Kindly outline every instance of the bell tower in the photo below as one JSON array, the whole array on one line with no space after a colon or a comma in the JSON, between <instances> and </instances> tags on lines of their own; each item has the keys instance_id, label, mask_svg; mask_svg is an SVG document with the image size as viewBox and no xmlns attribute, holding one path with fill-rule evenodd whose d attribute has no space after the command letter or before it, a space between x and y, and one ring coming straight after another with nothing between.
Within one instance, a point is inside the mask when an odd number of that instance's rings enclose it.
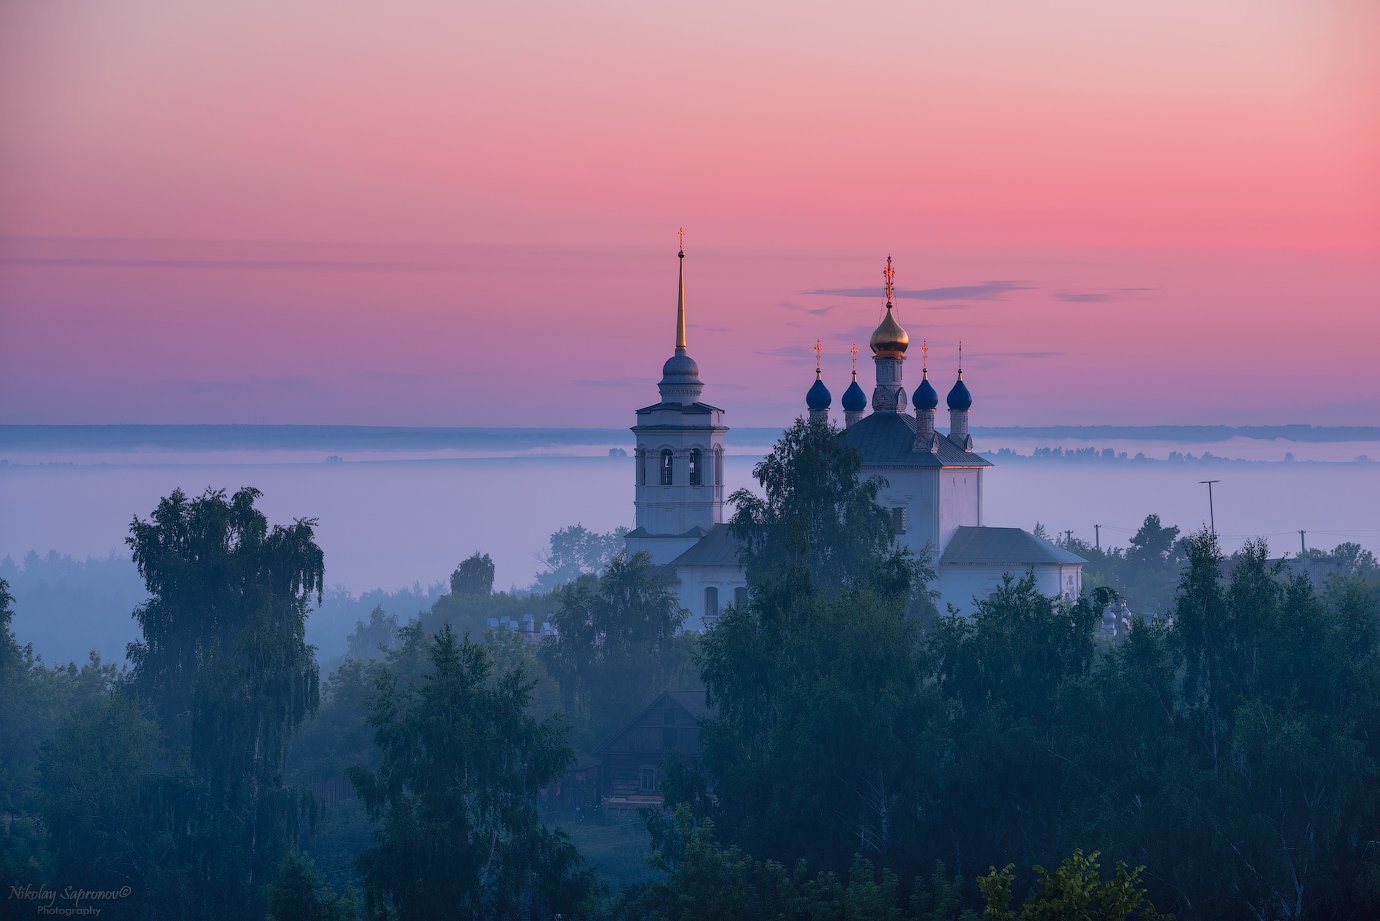
<instances>
[{"instance_id":1,"label":"bell tower","mask_svg":"<svg viewBox=\"0 0 1380 921\"><path fill-rule=\"evenodd\" d=\"M636 411L636 424L631 429L636 438L635 469L635 528L625 537L629 552L649 552L654 563L669 563L723 521L723 491L724 410L700 401L703 386L697 364L687 353L683 233L681 228L675 348L672 356L664 363L659 387L660 401Z\"/></svg>"}]
</instances>

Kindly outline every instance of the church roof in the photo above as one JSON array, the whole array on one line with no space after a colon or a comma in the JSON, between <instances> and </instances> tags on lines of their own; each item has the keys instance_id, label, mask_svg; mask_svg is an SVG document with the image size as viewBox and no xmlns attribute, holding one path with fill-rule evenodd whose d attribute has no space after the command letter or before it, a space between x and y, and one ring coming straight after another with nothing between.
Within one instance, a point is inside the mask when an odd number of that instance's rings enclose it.
<instances>
[{"instance_id":1,"label":"church roof","mask_svg":"<svg viewBox=\"0 0 1380 921\"><path fill-rule=\"evenodd\" d=\"M694 566L739 566L738 544L732 535L728 523L718 523L713 526L704 537L671 562L671 567Z\"/></svg>"},{"instance_id":2,"label":"church roof","mask_svg":"<svg viewBox=\"0 0 1380 921\"><path fill-rule=\"evenodd\" d=\"M1083 558L1019 528L1006 528L961 526L946 547L939 561L939 566L952 565L997 564L1024 567L1043 564L1076 565L1087 563Z\"/></svg>"},{"instance_id":3,"label":"church roof","mask_svg":"<svg viewBox=\"0 0 1380 921\"><path fill-rule=\"evenodd\" d=\"M913 450L917 421L912 415L896 412L875 412L843 430L839 436L840 442L862 453L864 466L897 467L991 467L991 462L975 453L963 450L942 434L937 435L938 453Z\"/></svg>"},{"instance_id":4,"label":"church roof","mask_svg":"<svg viewBox=\"0 0 1380 921\"><path fill-rule=\"evenodd\" d=\"M659 411L670 410L688 414L710 414L714 412L724 412L724 409L702 402L695 402L687 404L664 401L635 410L638 415Z\"/></svg>"}]
</instances>

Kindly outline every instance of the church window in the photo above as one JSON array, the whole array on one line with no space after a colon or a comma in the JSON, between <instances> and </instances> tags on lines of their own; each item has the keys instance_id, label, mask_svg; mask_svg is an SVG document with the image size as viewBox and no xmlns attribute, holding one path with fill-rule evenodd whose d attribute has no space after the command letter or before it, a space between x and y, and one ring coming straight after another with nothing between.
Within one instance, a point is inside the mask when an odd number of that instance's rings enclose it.
<instances>
[{"instance_id":1,"label":"church window","mask_svg":"<svg viewBox=\"0 0 1380 921\"><path fill-rule=\"evenodd\" d=\"M673 485L672 465L673 463L673 452L669 449L663 449L660 456L660 484L664 486Z\"/></svg>"},{"instance_id":2,"label":"church window","mask_svg":"<svg viewBox=\"0 0 1380 921\"><path fill-rule=\"evenodd\" d=\"M741 608L747 604L748 600L748 592L747 587L739 586L734 588L734 605Z\"/></svg>"},{"instance_id":3,"label":"church window","mask_svg":"<svg viewBox=\"0 0 1380 921\"><path fill-rule=\"evenodd\" d=\"M722 449L716 449L714 453L714 460L715 464L714 471L714 483L721 486L724 482L723 475L723 453Z\"/></svg>"},{"instance_id":4,"label":"church window","mask_svg":"<svg viewBox=\"0 0 1380 921\"><path fill-rule=\"evenodd\" d=\"M636 451L637 479L637 485L642 486L646 485L646 468L647 454L646 450L639 447Z\"/></svg>"},{"instance_id":5,"label":"church window","mask_svg":"<svg viewBox=\"0 0 1380 921\"><path fill-rule=\"evenodd\" d=\"M719 614L718 605L718 591L716 587L707 587L704 592L704 615L707 617L715 617Z\"/></svg>"},{"instance_id":6,"label":"church window","mask_svg":"<svg viewBox=\"0 0 1380 921\"><path fill-rule=\"evenodd\" d=\"M689 451L689 482L691 486L697 486L702 485L702 472L701 453L700 449L696 448Z\"/></svg>"},{"instance_id":7,"label":"church window","mask_svg":"<svg viewBox=\"0 0 1380 921\"><path fill-rule=\"evenodd\" d=\"M656 775L655 768L648 766L643 766L640 771L640 791L648 793L656 791Z\"/></svg>"},{"instance_id":8,"label":"church window","mask_svg":"<svg viewBox=\"0 0 1380 921\"><path fill-rule=\"evenodd\" d=\"M890 510L893 530L896 536L900 536L906 534L907 530L907 510L903 507L895 507Z\"/></svg>"}]
</instances>

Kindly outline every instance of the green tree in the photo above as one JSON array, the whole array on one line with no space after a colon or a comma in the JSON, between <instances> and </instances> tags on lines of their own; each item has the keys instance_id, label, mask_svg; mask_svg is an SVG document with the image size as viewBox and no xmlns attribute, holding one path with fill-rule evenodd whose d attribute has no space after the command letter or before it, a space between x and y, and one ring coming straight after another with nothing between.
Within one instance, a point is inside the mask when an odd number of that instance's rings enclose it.
<instances>
[{"instance_id":1,"label":"green tree","mask_svg":"<svg viewBox=\"0 0 1380 921\"><path fill-rule=\"evenodd\" d=\"M1009 910L1015 878L1012 864L999 871L993 868L977 882L987 906L984 916L991 921L1130 921L1172 921L1173 916L1159 913L1147 898L1140 877L1145 868L1129 869L1124 862L1117 862L1113 878L1105 880L1100 877L1099 852L1086 855L1077 849L1051 873L1037 864L1038 890L1021 905L1019 912Z\"/></svg>"},{"instance_id":2,"label":"green tree","mask_svg":"<svg viewBox=\"0 0 1380 921\"><path fill-rule=\"evenodd\" d=\"M563 711L574 720L584 742L595 745L663 691L684 685L689 663L686 638L678 635L686 615L673 592L670 575L652 564L647 554L613 557L599 578L586 577L559 591L560 608L552 617L558 635L544 639L539 658L560 686Z\"/></svg>"},{"instance_id":3,"label":"green tree","mask_svg":"<svg viewBox=\"0 0 1380 921\"><path fill-rule=\"evenodd\" d=\"M133 916L144 908L148 884L147 864L154 856L155 827L149 813L149 796L160 752L158 727L133 697L118 690L70 711L59 723L56 731L44 748L40 761L42 780L42 815L51 835L55 877L93 889L118 890L128 886L132 895L111 908L117 913Z\"/></svg>"},{"instance_id":4,"label":"green tree","mask_svg":"<svg viewBox=\"0 0 1380 921\"><path fill-rule=\"evenodd\" d=\"M254 504L261 492L247 486L229 497L214 489L193 500L178 490L160 502L147 522L135 517L128 542L151 597L134 612L143 638L129 647L132 686L158 717L170 767L149 799L172 859L157 863L158 883L149 885L160 901L150 910L164 916L241 917L263 913L265 889L294 840L309 803L306 793L284 786L283 769L290 735L318 705L318 669L303 633L310 595L322 597L323 555L314 540L312 519L272 528Z\"/></svg>"},{"instance_id":5,"label":"green tree","mask_svg":"<svg viewBox=\"0 0 1380 921\"><path fill-rule=\"evenodd\" d=\"M762 496L742 488L729 497L736 510L730 522L750 588L759 592L783 586L803 595L815 589L831 593L884 580L888 589L909 589L915 582L909 559L895 550L890 515L874 501L884 481L877 477L861 478L862 456L840 443L832 426L799 420L783 434L771 453L753 468Z\"/></svg>"},{"instance_id":6,"label":"green tree","mask_svg":"<svg viewBox=\"0 0 1380 921\"><path fill-rule=\"evenodd\" d=\"M915 667L918 628L908 609L926 573L893 541L889 517L874 501L880 480L860 480L860 457L838 443L836 429L801 421L783 435L773 451L755 470L764 496L739 491L731 527L739 542L749 585L749 604L731 607L703 639L699 659L710 700L719 710L702 732L705 764L717 783L719 825L729 840L758 855L786 860L807 857L823 868L843 872L856 852L889 867L906 864L915 844L915 796L925 787L924 762L919 759L930 699Z\"/></svg>"},{"instance_id":7,"label":"green tree","mask_svg":"<svg viewBox=\"0 0 1380 921\"><path fill-rule=\"evenodd\" d=\"M969 617L953 615L942 618L928 641L923 670L932 677L945 703L943 732L934 742L948 762L938 773L930 791L931 834L945 834L959 866L980 866L1000 857L1017 857L1023 865L1051 857L1062 849L1068 813L1082 803L1093 781L1067 753L1071 720L1079 720L1087 701L1080 691L1095 662L1091 630L1100 613L1098 605L1086 597L1072 605L1041 595L1030 573L1017 580L1009 576Z\"/></svg>"},{"instance_id":8,"label":"green tree","mask_svg":"<svg viewBox=\"0 0 1380 921\"><path fill-rule=\"evenodd\" d=\"M623 526L609 532L593 532L578 524L555 531L549 538L549 550L537 558L546 570L538 574L532 589L538 592L548 592L576 580L585 575L598 575L624 547L624 537L628 529Z\"/></svg>"},{"instance_id":9,"label":"green tree","mask_svg":"<svg viewBox=\"0 0 1380 921\"><path fill-rule=\"evenodd\" d=\"M348 889L342 897L320 886L312 860L294 852L287 855L269 892L268 905L270 921L355 921L358 917L358 906L352 889Z\"/></svg>"},{"instance_id":10,"label":"green tree","mask_svg":"<svg viewBox=\"0 0 1380 921\"><path fill-rule=\"evenodd\" d=\"M752 921L763 918L833 921L977 921L976 914L965 910L955 882L939 866L930 881L915 880L911 899L905 900L895 874L862 857L853 858L844 873L814 870L802 859L789 867L777 861L760 859L736 846L720 844L712 819L696 819L683 804L666 824L662 846L651 856L652 865L666 874L664 880L622 893L613 908L613 918L644 921Z\"/></svg>"},{"instance_id":11,"label":"green tree","mask_svg":"<svg viewBox=\"0 0 1380 921\"><path fill-rule=\"evenodd\" d=\"M386 613L382 606L376 606L370 613L369 622L357 621L355 628L349 635L347 657L361 661L366 661L377 658L393 643L398 631L398 620L396 615Z\"/></svg>"},{"instance_id":12,"label":"green tree","mask_svg":"<svg viewBox=\"0 0 1380 921\"><path fill-rule=\"evenodd\" d=\"M55 742L62 743L86 731L81 720L104 705L118 673L93 652L88 663L79 669L74 663L49 669L28 643L20 647L10 627L14 604L6 580L0 579L0 707L0 880L39 882L52 878L55 866L65 870L84 867L81 860L71 859L71 836L52 822L53 814L44 815L45 798L51 789L45 782L43 766L45 750ZM91 862L92 874L105 871L98 860ZM95 809L93 805L81 802L78 809Z\"/></svg>"},{"instance_id":13,"label":"green tree","mask_svg":"<svg viewBox=\"0 0 1380 921\"><path fill-rule=\"evenodd\" d=\"M360 856L368 916L383 919L391 909L399 920L463 917L532 919L580 913L591 896L591 880L569 840L540 826L532 794L558 776L571 757L553 720L538 722L526 713L532 686L520 669L496 675L487 649L444 629L430 641L415 640L430 663L420 682L405 688L390 668L383 671L369 718L381 756L377 770L355 768L350 776L377 826L376 844ZM390 666L407 653L402 648L389 658Z\"/></svg>"},{"instance_id":14,"label":"green tree","mask_svg":"<svg viewBox=\"0 0 1380 921\"><path fill-rule=\"evenodd\" d=\"M1335 547L1331 553L1332 558L1341 566L1344 574L1351 575L1357 575L1369 578L1380 576L1380 564L1373 553L1354 542L1344 542Z\"/></svg>"},{"instance_id":15,"label":"green tree","mask_svg":"<svg viewBox=\"0 0 1380 921\"><path fill-rule=\"evenodd\" d=\"M450 577L451 592L456 595L488 597L493 591L495 567L489 555L477 552L462 562Z\"/></svg>"}]
</instances>

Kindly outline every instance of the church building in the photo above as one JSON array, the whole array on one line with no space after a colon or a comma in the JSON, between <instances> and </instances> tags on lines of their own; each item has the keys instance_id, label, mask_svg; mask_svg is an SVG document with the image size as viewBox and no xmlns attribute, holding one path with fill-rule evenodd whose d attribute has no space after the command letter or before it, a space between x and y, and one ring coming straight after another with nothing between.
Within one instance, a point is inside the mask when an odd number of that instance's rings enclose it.
<instances>
[{"instance_id":1,"label":"church building","mask_svg":"<svg viewBox=\"0 0 1380 921\"><path fill-rule=\"evenodd\" d=\"M1076 599L1081 589L1081 570L1085 560L1019 528L986 526L982 479L993 463L975 452L968 420L974 400L963 378L960 347L956 379L946 398L950 427L946 434L935 429L938 394L928 377L928 347L922 343L921 379L910 401L902 379L910 339L893 314L893 268L888 257L885 272L885 316L869 340L877 376L869 413L867 397L857 381L855 346L852 379L841 400L845 425L838 438L862 456L862 474L886 480L876 500L890 512L897 541L918 555L927 554L937 573L938 608L971 612L975 601L994 590L1006 572L1018 576L1033 570L1041 592ZM670 566L678 580L680 602L689 612L688 629L710 626L724 606L746 599L746 582L723 512L724 409L700 401L703 388L697 364L687 353L683 251L677 253L680 264L675 352L663 365L659 402L636 411L635 528L626 535L628 552L646 551L655 563ZM817 359L816 378L805 397L810 420L828 422L832 399Z\"/></svg>"}]
</instances>

